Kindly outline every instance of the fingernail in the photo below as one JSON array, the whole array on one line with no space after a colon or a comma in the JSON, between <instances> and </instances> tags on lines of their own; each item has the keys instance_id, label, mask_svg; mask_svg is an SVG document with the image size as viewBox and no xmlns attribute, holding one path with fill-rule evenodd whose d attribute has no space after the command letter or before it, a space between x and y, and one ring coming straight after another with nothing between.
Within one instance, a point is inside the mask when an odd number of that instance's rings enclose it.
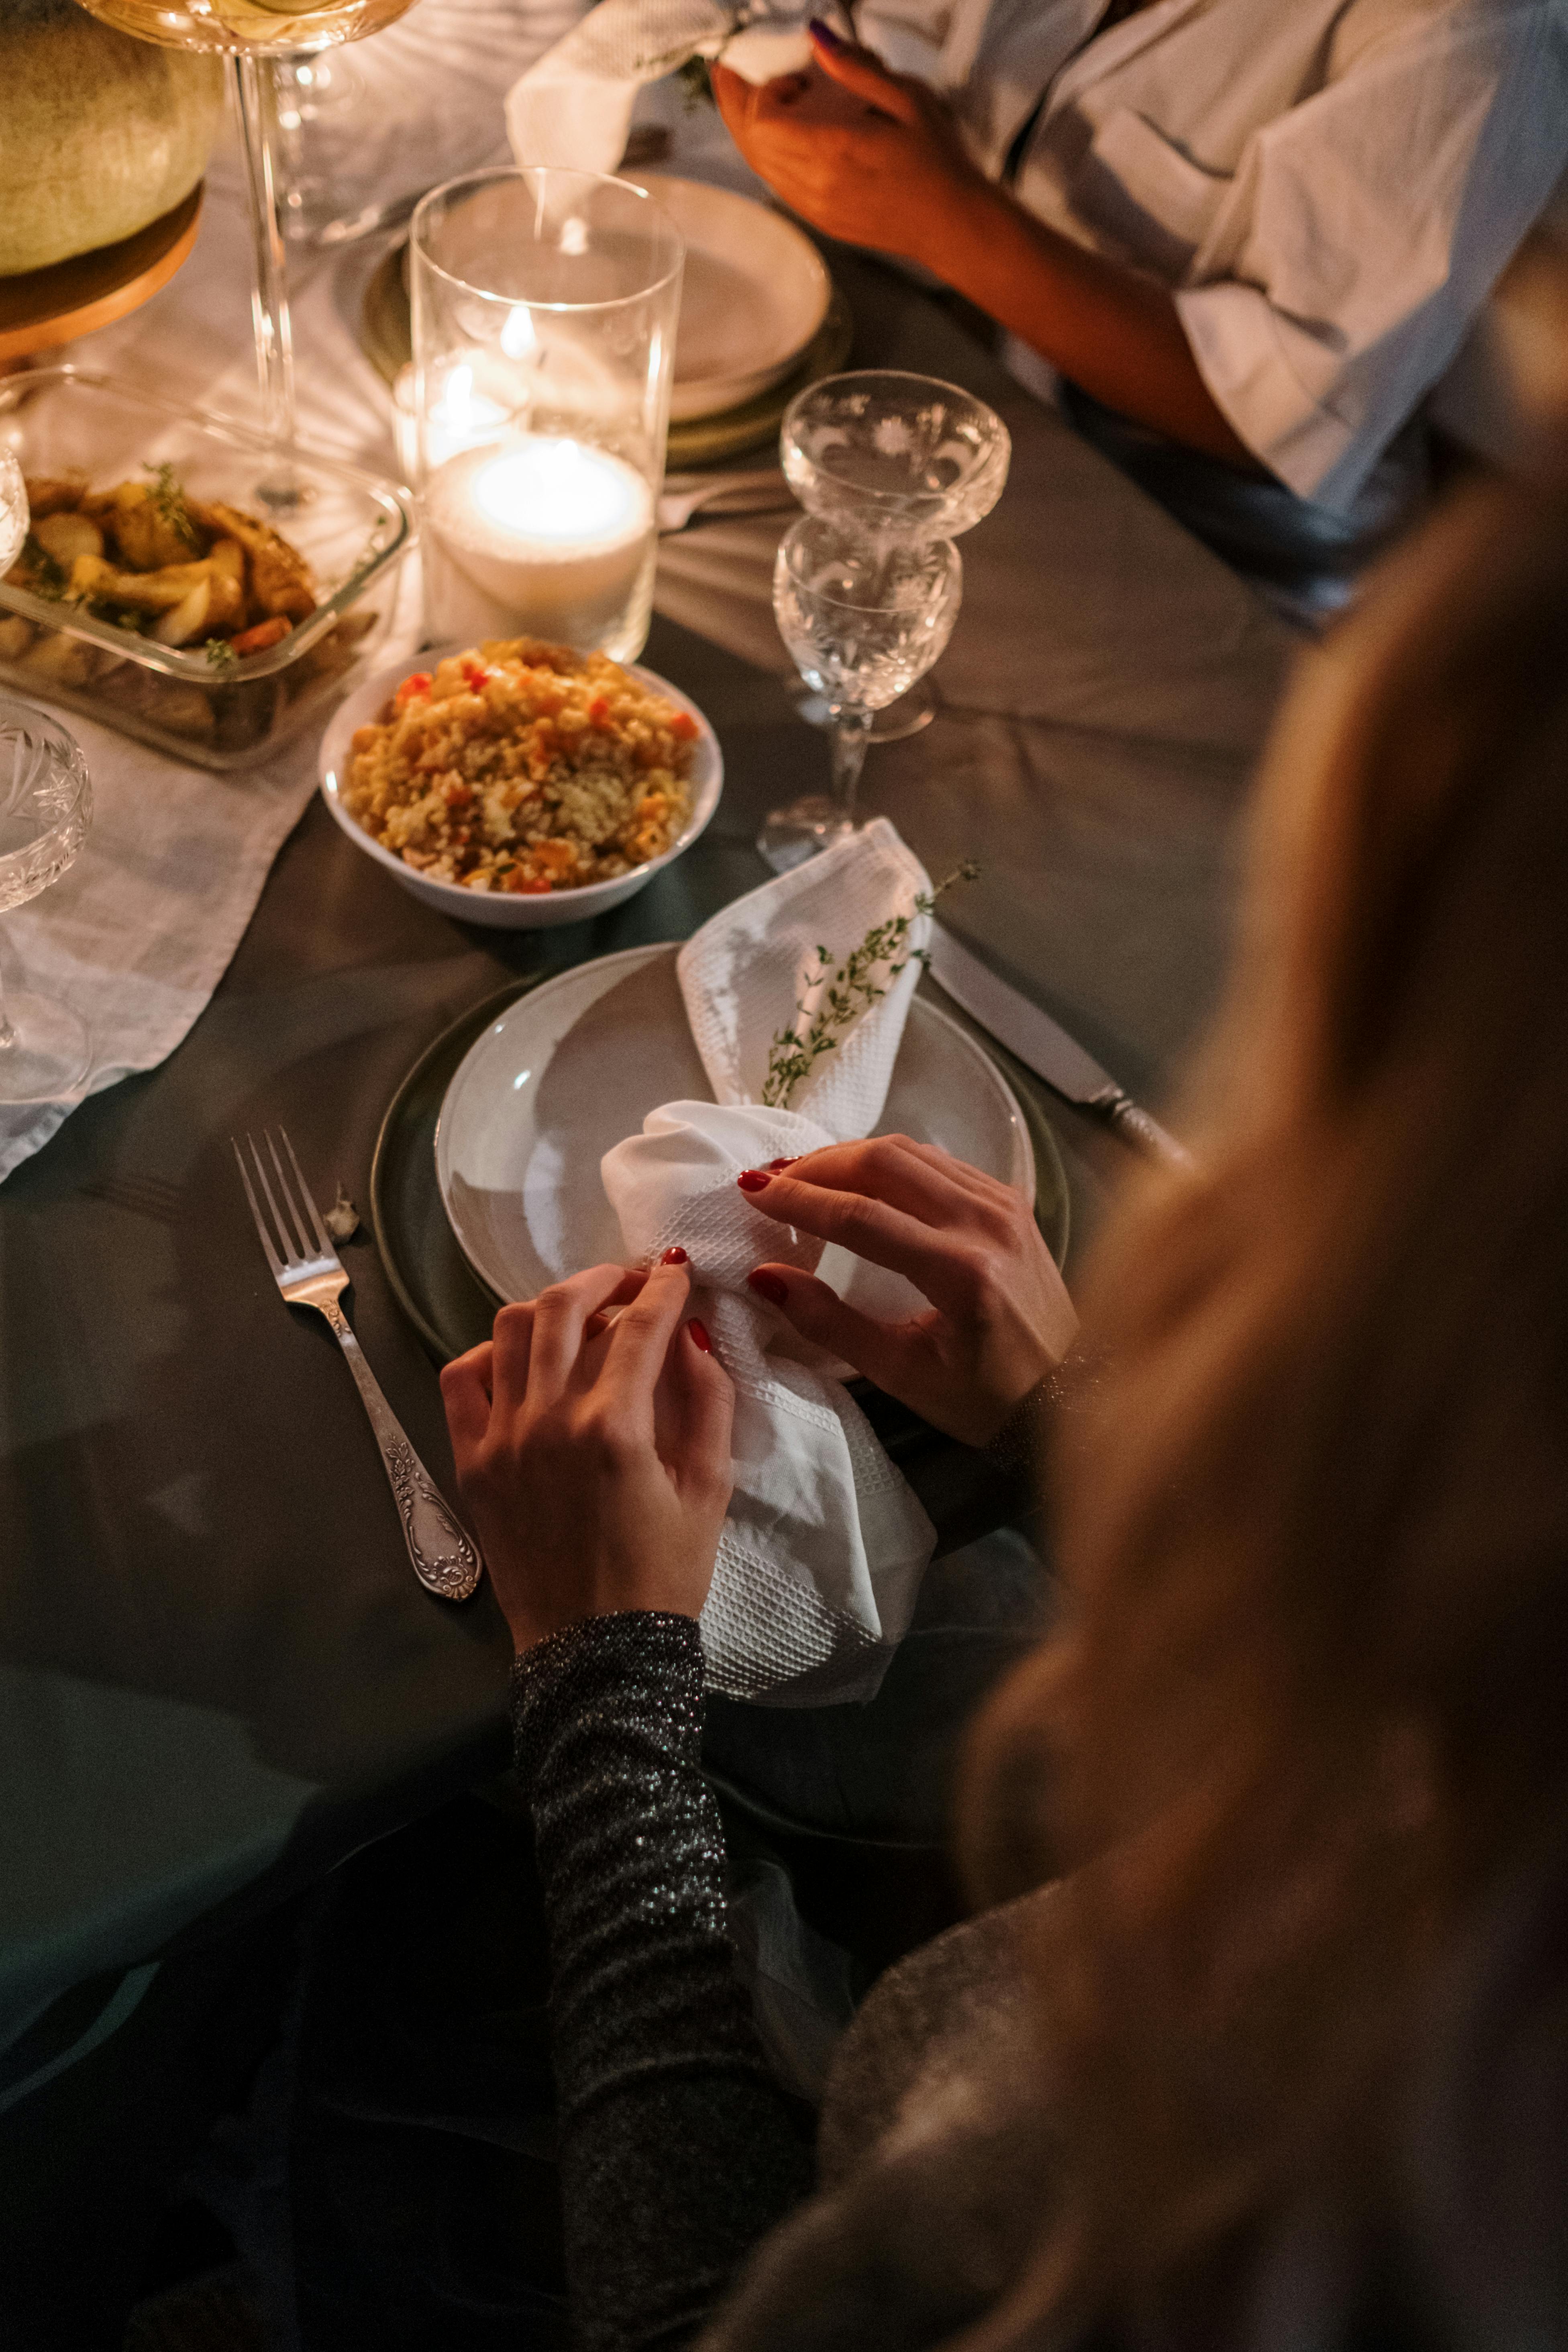
<instances>
[{"instance_id":1,"label":"fingernail","mask_svg":"<svg viewBox=\"0 0 1568 2352\"><path fill-rule=\"evenodd\" d=\"M795 1164L794 1156L773 1159L765 1164L767 1170L772 1172L781 1171Z\"/></svg>"},{"instance_id":2,"label":"fingernail","mask_svg":"<svg viewBox=\"0 0 1568 2352\"><path fill-rule=\"evenodd\" d=\"M822 45L836 52L847 46L841 37L824 21L813 16L809 21L808 29L811 37Z\"/></svg>"},{"instance_id":3,"label":"fingernail","mask_svg":"<svg viewBox=\"0 0 1568 2352\"><path fill-rule=\"evenodd\" d=\"M711 1342L705 1326L696 1318L690 1318L686 1326L693 1343L701 1352L711 1353Z\"/></svg>"},{"instance_id":4,"label":"fingernail","mask_svg":"<svg viewBox=\"0 0 1568 2352\"><path fill-rule=\"evenodd\" d=\"M661 1265L685 1265L689 1263L688 1253L678 1244L667 1248L662 1254L659 1261Z\"/></svg>"},{"instance_id":5,"label":"fingernail","mask_svg":"<svg viewBox=\"0 0 1568 2352\"><path fill-rule=\"evenodd\" d=\"M749 1193L754 1193L765 1188L772 1180L769 1172L753 1169L742 1171L736 1180L741 1190Z\"/></svg>"},{"instance_id":6,"label":"fingernail","mask_svg":"<svg viewBox=\"0 0 1568 2352\"><path fill-rule=\"evenodd\" d=\"M762 1297L776 1306L783 1306L787 1300L788 1293L786 1284L776 1276L763 1270L756 1270L747 1276L748 1285Z\"/></svg>"}]
</instances>

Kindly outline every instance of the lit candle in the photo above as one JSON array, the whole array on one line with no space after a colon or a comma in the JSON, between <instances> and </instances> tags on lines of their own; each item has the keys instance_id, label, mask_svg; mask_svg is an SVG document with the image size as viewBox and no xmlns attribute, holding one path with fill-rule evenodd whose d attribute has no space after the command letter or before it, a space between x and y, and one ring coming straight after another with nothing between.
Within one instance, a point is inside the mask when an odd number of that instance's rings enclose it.
<instances>
[{"instance_id":1,"label":"lit candle","mask_svg":"<svg viewBox=\"0 0 1568 2352\"><path fill-rule=\"evenodd\" d=\"M515 412L477 387L475 367L465 362L451 368L426 413L423 460L420 452L416 370L411 362L401 371L394 385L395 433L403 478L416 483L425 470L434 470L457 452L494 442Z\"/></svg>"},{"instance_id":2,"label":"lit candle","mask_svg":"<svg viewBox=\"0 0 1568 2352\"><path fill-rule=\"evenodd\" d=\"M506 444L458 452L434 470L426 492L427 610L432 626L440 635L467 639L531 633L591 649L614 635L656 546L654 501L648 484L634 467L608 451L570 439L527 434Z\"/></svg>"}]
</instances>

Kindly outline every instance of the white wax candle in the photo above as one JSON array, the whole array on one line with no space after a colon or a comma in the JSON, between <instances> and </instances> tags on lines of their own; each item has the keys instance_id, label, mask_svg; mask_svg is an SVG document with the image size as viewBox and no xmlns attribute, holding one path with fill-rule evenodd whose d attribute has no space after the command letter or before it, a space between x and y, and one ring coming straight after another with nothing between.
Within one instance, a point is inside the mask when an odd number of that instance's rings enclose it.
<instances>
[{"instance_id":1,"label":"white wax candle","mask_svg":"<svg viewBox=\"0 0 1568 2352\"><path fill-rule=\"evenodd\" d=\"M607 451L569 439L527 434L505 444L456 454L433 473L426 493L429 620L441 635L464 637L533 634L591 648L614 631L655 544L653 493L637 469Z\"/></svg>"}]
</instances>

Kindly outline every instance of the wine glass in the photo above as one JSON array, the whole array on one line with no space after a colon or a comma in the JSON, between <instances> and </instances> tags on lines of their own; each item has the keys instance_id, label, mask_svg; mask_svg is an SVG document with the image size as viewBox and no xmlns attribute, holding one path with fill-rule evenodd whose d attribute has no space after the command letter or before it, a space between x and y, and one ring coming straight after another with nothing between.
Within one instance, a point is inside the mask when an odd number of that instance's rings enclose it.
<instances>
[{"instance_id":1,"label":"wine glass","mask_svg":"<svg viewBox=\"0 0 1568 2352\"><path fill-rule=\"evenodd\" d=\"M780 434L780 464L806 511L837 517L845 525L880 538L952 539L989 514L1005 487L1010 464L1011 438L1001 418L984 401L942 380L898 370L858 370L825 378L799 394L784 415ZM871 740L891 740L920 730L934 715L937 698L923 682L874 720ZM806 695L796 707L810 724L829 723L822 698Z\"/></svg>"},{"instance_id":2,"label":"wine glass","mask_svg":"<svg viewBox=\"0 0 1568 2352\"><path fill-rule=\"evenodd\" d=\"M0 444L0 576L5 572L20 550L30 528L30 509L25 480L15 455L10 448Z\"/></svg>"},{"instance_id":3,"label":"wine glass","mask_svg":"<svg viewBox=\"0 0 1568 2352\"><path fill-rule=\"evenodd\" d=\"M88 12L126 33L157 46L227 53L232 58L233 83L244 146L254 251L253 311L264 430L274 448L285 453L295 439L296 411L283 213L286 194L279 143L279 67L282 60L365 37L405 16L413 0L79 0ZM256 494L275 510L295 507L302 496L282 454Z\"/></svg>"},{"instance_id":4,"label":"wine glass","mask_svg":"<svg viewBox=\"0 0 1568 2352\"><path fill-rule=\"evenodd\" d=\"M73 738L45 713L9 696L0 695L0 913L23 904L54 883L74 861L85 839L93 809L87 763ZM69 1095L86 1076L92 1058L89 1035L79 1017L58 1001L29 992L0 993L0 1105L49 1102Z\"/></svg>"},{"instance_id":5,"label":"wine glass","mask_svg":"<svg viewBox=\"0 0 1568 2352\"><path fill-rule=\"evenodd\" d=\"M832 796L808 795L770 814L757 840L758 851L776 872L792 867L855 828L857 791L874 715L905 692L940 656L951 635L962 597L962 560L951 541L875 542L847 530L835 517L806 515L783 539L774 567L773 604L780 633L807 684L823 698L832 720Z\"/></svg>"}]
</instances>

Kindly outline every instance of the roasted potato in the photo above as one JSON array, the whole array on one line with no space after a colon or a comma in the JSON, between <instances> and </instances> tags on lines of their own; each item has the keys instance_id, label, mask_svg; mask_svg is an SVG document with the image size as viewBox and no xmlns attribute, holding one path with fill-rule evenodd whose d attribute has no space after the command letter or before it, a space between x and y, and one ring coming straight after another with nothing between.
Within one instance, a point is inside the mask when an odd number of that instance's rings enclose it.
<instances>
[{"instance_id":1,"label":"roasted potato","mask_svg":"<svg viewBox=\"0 0 1568 2352\"><path fill-rule=\"evenodd\" d=\"M48 556L68 574L79 558L84 556L101 558L104 552L104 537L95 521L77 510L58 509L35 521L33 535Z\"/></svg>"},{"instance_id":2,"label":"roasted potato","mask_svg":"<svg viewBox=\"0 0 1568 2352\"><path fill-rule=\"evenodd\" d=\"M250 595L258 619L280 615L293 621L302 621L317 609L313 578L302 555L266 523L227 505L216 504L200 509L202 518L241 543L248 558Z\"/></svg>"}]
</instances>

